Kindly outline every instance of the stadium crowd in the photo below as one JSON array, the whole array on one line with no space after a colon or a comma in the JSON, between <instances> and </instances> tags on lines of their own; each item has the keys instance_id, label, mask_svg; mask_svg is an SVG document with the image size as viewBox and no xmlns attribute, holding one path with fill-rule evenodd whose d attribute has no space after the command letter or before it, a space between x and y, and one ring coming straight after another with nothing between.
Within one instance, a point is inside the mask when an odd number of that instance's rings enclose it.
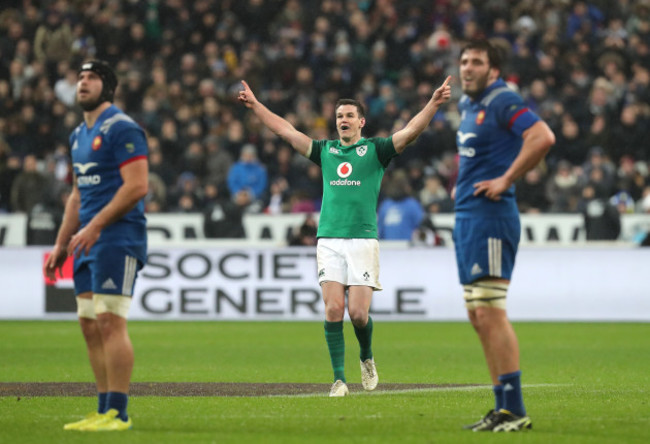
<instances>
[{"instance_id":1,"label":"stadium crowd","mask_svg":"<svg viewBox=\"0 0 650 444\"><path fill-rule=\"evenodd\" d=\"M464 41L485 35L502 49L507 61L503 77L552 128L558 140L546 160L516 185L521 212L585 213L593 202L621 213L650 213L650 0L486 0L197 0L189 3L179 0L3 0L0 12L0 212L60 215L71 182L68 136L81 120L81 111L74 103L77 69L82 61L93 57L109 61L121 79L115 102L147 131L150 153L150 190L147 199L147 212L203 212L218 221L240 219L243 213L318 212L322 190L320 169L292 150L235 101L244 78L265 104L315 140L334 136L334 104L339 97L356 97L367 107L366 137L389 135L407 123L447 75L457 76L459 49ZM426 215L454 210L450 197L457 171L455 132L460 119L455 102L462 94L458 83L452 85L452 102L436 115L430 127L386 172L383 201L399 203L404 198L417 199ZM244 233L226 224L214 227L214 236L240 237Z\"/></svg>"}]
</instances>

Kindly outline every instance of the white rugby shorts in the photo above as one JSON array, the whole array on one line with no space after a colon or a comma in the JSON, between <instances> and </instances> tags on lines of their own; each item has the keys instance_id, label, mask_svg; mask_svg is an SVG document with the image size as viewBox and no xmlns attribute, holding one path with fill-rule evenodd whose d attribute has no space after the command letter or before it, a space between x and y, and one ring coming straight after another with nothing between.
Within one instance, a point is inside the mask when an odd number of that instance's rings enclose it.
<instances>
[{"instance_id":1,"label":"white rugby shorts","mask_svg":"<svg viewBox=\"0 0 650 444\"><path fill-rule=\"evenodd\" d=\"M377 239L345 238L319 238L317 246L318 280L320 284L329 281L338 282L346 286L358 285L371 287L376 291L383 290L379 281L379 244Z\"/></svg>"}]
</instances>

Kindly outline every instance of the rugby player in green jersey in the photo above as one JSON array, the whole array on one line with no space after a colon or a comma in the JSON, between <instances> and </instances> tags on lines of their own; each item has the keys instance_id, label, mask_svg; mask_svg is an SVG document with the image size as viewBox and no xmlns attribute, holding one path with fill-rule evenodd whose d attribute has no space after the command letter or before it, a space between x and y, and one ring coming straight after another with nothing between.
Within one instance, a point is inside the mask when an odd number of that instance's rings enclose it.
<instances>
[{"instance_id":1,"label":"rugby player in green jersey","mask_svg":"<svg viewBox=\"0 0 650 444\"><path fill-rule=\"evenodd\" d=\"M360 360L362 384L365 390L374 390L379 382L371 347L373 323L369 313L373 292L381 290L379 279L379 252L377 228L377 206L380 187L385 169L393 157L399 154L427 128L439 107L451 98L450 80L448 76L421 111L410 120L405 127L386 138L379 137L363 138L361 132L366 123L363 105L354 99L339 99L335 106L336 126L339 140L313 140L258 101L247 83L243 80L238 99L248 108L272 131L289 144L299 153L322 167L323 185L323 198L317 235L318 239L317 250L318 276L325 305L325 334L334 374L334 382L329 394L332 398L349 395L344 372L344 351L343 320L345 312L347 290L348 312L360 346Z\"/></svg>"}]
</instances>

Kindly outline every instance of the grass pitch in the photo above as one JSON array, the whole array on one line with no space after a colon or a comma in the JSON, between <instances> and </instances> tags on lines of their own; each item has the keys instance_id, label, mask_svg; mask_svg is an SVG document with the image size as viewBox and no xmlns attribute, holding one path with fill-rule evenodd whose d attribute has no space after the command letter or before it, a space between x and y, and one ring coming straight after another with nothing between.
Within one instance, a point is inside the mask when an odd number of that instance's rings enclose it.
<instances>
[{"instance_id":1,"label":"grass pitch","mask_svg":"<svg viewBox=\"0 0 650 444\"><path fill-rule=\"evenodd\" d=\"M115 435L63 431L61 426L95 409L95 398L38 396L31 394L6 396L2 391L2 382L92 382L81 333L76 322L25 322L3 321L0 328L0 443L92 442L159 443L306 443L334 442L411 443L518 442L539 443L645 443L650 441L650 324L628 323L515 323L520 343L525 402L533 423L533 431L507 435L461 431L461 425L474 421L492 406L492 394L480 346L469 323L412 323L376 322L373 347L381 380L376 393L355 392L347 398L329 399L326 391L317 394L246 397L132 396L128 408L135 429ZM130 331L136 354L133 382L331 383L330 366L321 323L241 322L130 322ZM359 383L358 346L349 321L346 325L346 375L349 383ZM405 391L382 391L382 383L462 384L467 386Z\"/></svg>"}]
</instances>

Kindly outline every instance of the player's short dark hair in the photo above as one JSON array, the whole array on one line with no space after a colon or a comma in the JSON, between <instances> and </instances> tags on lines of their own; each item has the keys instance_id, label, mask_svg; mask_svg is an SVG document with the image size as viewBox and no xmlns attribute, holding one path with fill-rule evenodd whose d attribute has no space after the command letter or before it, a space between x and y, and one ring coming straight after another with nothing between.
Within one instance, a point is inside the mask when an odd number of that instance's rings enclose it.
<instances>
[{"instance_id":1,"label":"player's short dark hair","mask_svg":"<svg viewBox=\"0 0 650 444\"><path fill-rule=\"evenodd\" d=\"M99 98L100 103L105 101L114 102L114 95L118 84L118 80L116 74L107 62L100 60L91 60L83 63L79 69L78 74L84 71L91 71L97 74L101 78L103 86L101 94Z\"/></svg>"},{"instance_id":2,"label":"player's short dark hair","mask_svg":"<svg viewBox=\"0 0 650 444\"><path fill-rule=\"evenodd\" d=\"M358 114L360 118L365 118L365 111L364 107L360 101L353 99L344 98L337 100L337 101L335 105L335 110L339 108L340 106L345 105L352 105L356 107L357 109Z\"/></svg>"},{"instance_id":3,"label":"player's short dark hair","mask_svg":"<svg viewBox=\"0 0 650 444\"><path fill-rule=\"evenodd\" d=\"M488 60L490 67L494 68L500 71L502 70L502 65L503 59L502 55L500 51L497 47L493 45L486 39L475 39L477 40L472 40L465 44L461 50L459 57L460 60L465 51L469 50L473 50L482 51L486 52L488 56Z\"/></svg>"}]
</instances>

